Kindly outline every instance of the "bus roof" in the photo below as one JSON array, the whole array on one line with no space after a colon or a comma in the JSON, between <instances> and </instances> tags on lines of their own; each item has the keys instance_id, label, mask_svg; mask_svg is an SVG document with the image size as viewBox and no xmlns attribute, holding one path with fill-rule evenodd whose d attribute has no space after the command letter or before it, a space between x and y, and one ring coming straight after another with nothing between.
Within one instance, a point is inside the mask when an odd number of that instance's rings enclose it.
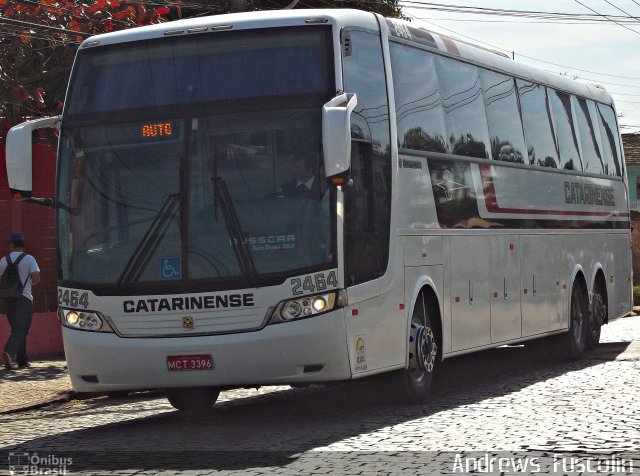
<instances>
[{"instance_id":1,"label":"bus roof","mask_svg":"<svg viewBox=\"0 0 640 476\"><path fill-rule=\"evenodd\" d=\"M347 26L358 26L378 30L379 26L374 14L354 9L300 9L298 10L269 10L226 14L180 20L164 23L134 28L93 36L83 41L81 47L104 45L172 36L195 34L210 32L259 28L320 24L333 24L340 27Z\"/></svg>"},{"instance_id":2,"label":"bus roof","mask_svg":"<svg viewBox=\"0 0 640 476\"><path fill-rule=\"evenodd\" d=\"M339 29L350 26L378 30L379 26L376 16L370 12L352 9L298 9L294 10L272 10L236 13L180 20L125 30L93 36L83 41L80 48L85 48L166 37L258 28L295 26L300 25L327 24L335 25ZM561 90L609 104L613 103L611 96L602 86L580 82L515 61L502 54L474 44L425 29L405 20L388 19L389 24L402 25L404 31L417 33L416 38L424 37L425 33L438 40L434 43L443 46L439 48L435 45L425 45L445 54L537 83L548 85ZM399 38L413 42L412 38Z\"/></svg>"}]
</instances>

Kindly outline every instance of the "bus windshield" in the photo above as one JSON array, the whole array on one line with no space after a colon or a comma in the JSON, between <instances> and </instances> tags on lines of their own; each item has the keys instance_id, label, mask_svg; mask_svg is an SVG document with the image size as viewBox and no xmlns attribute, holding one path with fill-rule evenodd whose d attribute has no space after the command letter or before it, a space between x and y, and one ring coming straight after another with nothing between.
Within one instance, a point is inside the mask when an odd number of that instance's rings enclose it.
<instances>
[{"instance_id":1,"label":"bus windshield","mask_svg":"<svg viewBox=\"0 0 640 476\"><path fill-rule=\"evenodd\" d=\"M132 43L106 54L80 56L72 79L61 141L58 190L58 226L62 282L90 285L105 292L168 292L206 290L214 280L218 289L256 286L280 283L288 276L331 267L335 262L331 191L326 188L320 151L321 106L332 94L328 35L320 28L307 35L291 28L291 35L281 32L266 34L265 42L257 38L254 30L250 43L244 34L244 49L236 45L246 76L239 88L239 71L228 70L228 42L219 47L220 67L215 74L216 48L194 46L177 55L171 51L172 71L188 70L196 54L203 54L211 74L191 71L194 95L180 93L170 101L158 92L156 84L144 85L153 90L145 97L130 93L140 85L127 82L117 92L110 83L121 79L122 70L153 69L150 62L138 58L141 49L148 51L151 46ZM288 45L294 52L306 43L307 49L300 49L301 62L291 60L287 75L282 72L277 58ZM105 99L85 84L97 82L114 96ZM251 60L272 53L275 57L271 63ZM213 87L212 92L195 91L208 81ZM188 38L197 45L203 40ZM95 99L87 99L86 89Z\"/></svg>"}]
</instances>

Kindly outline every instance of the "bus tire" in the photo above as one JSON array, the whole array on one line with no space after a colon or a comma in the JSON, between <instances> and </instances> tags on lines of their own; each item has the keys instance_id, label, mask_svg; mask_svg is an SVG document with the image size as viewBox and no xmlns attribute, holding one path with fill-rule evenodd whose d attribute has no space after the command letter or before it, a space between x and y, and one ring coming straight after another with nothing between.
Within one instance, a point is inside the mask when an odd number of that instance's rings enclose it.
<instances>
[{"instance_id":1,"label":"bus tire","mask_svg":"<svg viewBox=\"0 0 640 476\"><path fill-rule=\"evenodd\" d=\"M587 331L589 324L589 317L588 298L584 287L578 280L573 285L571 297L569 321L569 332L562 334L561 347L561 355L566 360L576 360L580 358L586 349L587 343Z\"/></svg>"},{"instance_id":2,"label":"bus tire","mask_svg":"<svg viewBox=\"0 0 640 476\"><path fill-rule=\"evenodd\" d=\"M411 318L408 346L409 351L407 368L400 372L399 377L400 400L404 403L413 404L421 404L427 401L432 389L434 377L440 361L440 349L438 343L438 331L434 324L437 314L424 294L420 294Z\"/></svg>"},{"instance_id":3,"label":"bus tire","mask_svg":"<svg viewBox=\"0 0 640 476\"><path fill-rule=\"evenodd\" d=\"M596 348L600 342L601 328L607 319L607 314L606 295L603 284L599 281L595 283L591 306L591 311L589 314L589 323L587 331L587 340L586 345L588 350Z\"/></svg>"},{"instance_id":4,"label":"bus tire","mask_svg":"<svg viewBox=\"0 0 640 476\"><path fill-rule=\"evenodd\" d=\"M166 390L166 395L171 405L176 409L185 412L195 413L198 412L203 412L211 408L216 401L220 393L218 389L214 387L187 387L185 388L171 388Z\"/></svg>"}]
</instances>

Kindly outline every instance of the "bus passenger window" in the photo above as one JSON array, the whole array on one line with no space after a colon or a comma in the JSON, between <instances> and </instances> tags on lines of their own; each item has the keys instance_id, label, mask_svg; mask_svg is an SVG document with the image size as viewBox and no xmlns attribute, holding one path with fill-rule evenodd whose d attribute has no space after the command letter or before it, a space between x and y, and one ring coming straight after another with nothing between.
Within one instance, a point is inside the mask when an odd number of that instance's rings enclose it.
<instances>
[{"instance_id":1,"label":"bus passenger window","mask_svg":"<svg viewBox=\"0 0 640 476\"><path fill-rule=\"evenodd\" d=\"M390 48L396 103L396 108L399 148L445 153L449 151L442 102L442 98L435 63L435 57L432 53L415 48L391 42ZM411 74L404 74L403 71L411 71Z\"/></svg>"},{"instance_id":2,"label":"bus passenger window","mask_svg":"<svg viewBox=\"0 0 640 476\"><path fill-rule=\"evenodd\" d=\"M603 104L598 104L598 119L600 124L601 136L603 144L603 156L605 164L605 175L611 175L622 176L622 172L620 146L618 139L615 113L611 107Z\"/></svg>"},{"instance_id":3,"label":"bus passenger window","mask_svg":"<svg viewBox=\"0 0 640 476\"><path fill-rule=\"evenodd\" d=\"M487 70L480 71L489 131L490 135L491 155L494 160L498 160L524 164L526 147L524 142L523 129L519 114L515 82L513 78Z\"/></svg>"},{"instance_id":4,"label":"bus passenger window","mask_svg":"<svg viewBox=\"0 0 640 476\"><path fill-rule=\"evenodd\" d=\"M443 57L437 57L436 63L442 97L446 128L450 152L455 155L483 158L489 158L489 134L481 84L478 69L474 66Z\"/></svg>"},{"instance_id":5,"label":"bus passenger window","mask_svg":"<svg viewBox=\"0 0 640 476\"><path fill-rule=\"evenodd\" d=\"M599 144L599 130L597 123L593 123L589 112L589 108L585 99L572 96L571 99L572 105L577 121L577 127L580 138L584 172L602 174L603 172L603 164Z\"/></svg>"},{"instance_id":6,"label":"bus passenger window","mask_svg":"<svg viewBox=\"0 0 640 476\"><path fill-rule=\"evenodd\" d=\"M546 90L543 86L518 79L517 83L523 124L529 164L538 166L558 168L558 155L555 141L551 127L551 119L546 100Z\"/></svg>"},{"instance_id":7,"label":"bus passenger window","mask_svg":"<svg viewBox=\"0 0 640 476\"><path fill-rule=\"evenodd\" d=\"M568 94L562 93L548 88L548 98L553 117L553 123L560 154L560 167L566 170L583 170L582 163L578 151L578 147L576 131L572 119L570 98Z\"/></svg>"}]
</instances>

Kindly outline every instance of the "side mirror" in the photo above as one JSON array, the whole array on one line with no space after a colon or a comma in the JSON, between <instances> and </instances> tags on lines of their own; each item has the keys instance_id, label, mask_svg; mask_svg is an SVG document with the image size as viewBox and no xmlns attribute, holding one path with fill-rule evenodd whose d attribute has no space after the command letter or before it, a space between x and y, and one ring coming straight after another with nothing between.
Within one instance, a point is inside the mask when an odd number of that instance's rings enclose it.
<instances>
[{"instance_id":1,"label":"side mirror","mask_svg":"<svg viewBox=\"0 0 640 476\"><path fill-rule=\"evenodd\" d=\"M323 106L322 123L322 135L325 173L326 177L331 177L345 172L350 169L351 149L351 114L357 104L357 97L355 93L346 93L335 97Z\"/></svg>"},{"instance_id":2,"label":"side mirror","mask_svg":"<svg viewBox=\"0 0 640 476\"><path fill-rule=\"evenodd\" d=\"M32 132L38 129L53 127L59 129L60 121L60 116L54 116L25 122L11 128L8 133L6 139L6 165L9 187L13 198L20 200L27 200L31 199L32 189Z\"/></svg>"}]
</instances>

